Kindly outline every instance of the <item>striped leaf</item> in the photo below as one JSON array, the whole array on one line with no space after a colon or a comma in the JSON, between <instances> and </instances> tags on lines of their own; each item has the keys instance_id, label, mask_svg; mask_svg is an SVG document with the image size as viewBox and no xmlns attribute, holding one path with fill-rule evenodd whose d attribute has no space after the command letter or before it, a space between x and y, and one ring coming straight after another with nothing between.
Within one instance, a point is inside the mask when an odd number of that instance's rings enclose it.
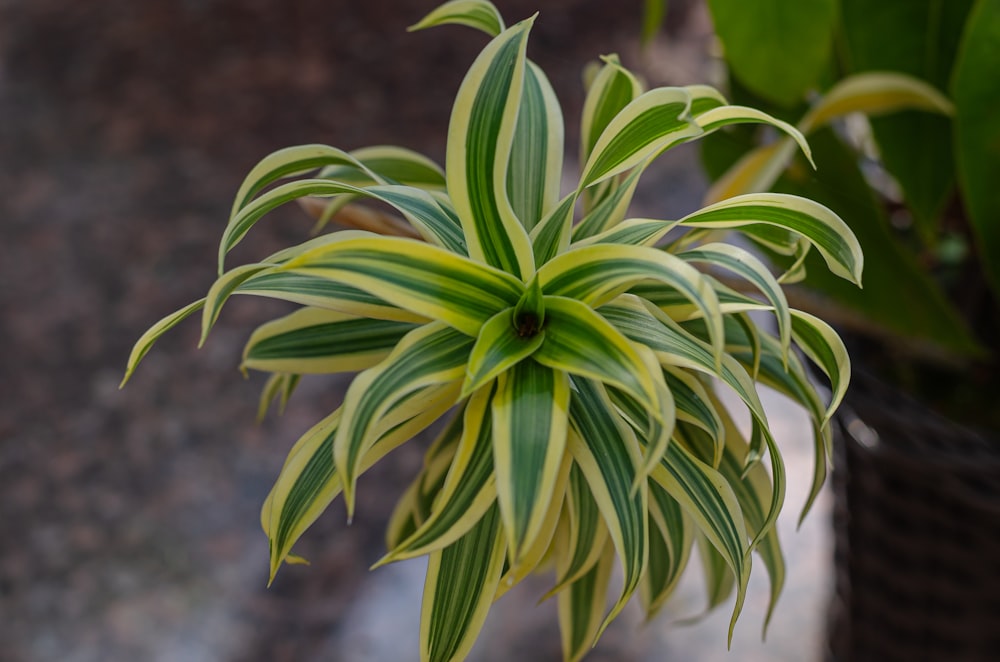
<instances>
[{"instance_id":1,"label":"striped leaf","mask_svg":"<svg viewBox=\"0 0 1000 662\"><path fill-rule=\"evenodd\" d=\"M493 427L489 411L494 389L482 389L470 399L462 417L461 435L454 455L448 464L448 471L428 518L406 539L393 545L389 553L374 566L423 555L439 550L453 543L468 532L496 501L493 455Z\"/></svg>"},{"instance_id":2,"label":"striped leaf","mask_svg":"<svg viewBox=\"0 0 1000 662\"><path fill-rule=\"evenodd\" d=\"M402 309L352 286L339 283L315 275L270 270L262 272L246 280L233 293L267 297L319 308L323 308L370 318L403 322L420 323L430 321L425 317Z\"/></svg>"},{"instance_id":3,"label":"striped leaf","mask_svg":"<svg viewBox=\"0 0 1000 662\"><path fill-rule=\"evenodd\" d=\"M580 190L627 170L660 153L672 145L700 134L702 130L690 115L690 96L684 88L658 88L643 93L624 108L609 122L596 142L583 170L579 186Z\"/></svg>"},{"instance_id":4,"label":"striped leaf","mask_svg":"<svg viewBox=\"0 0 1000 662\"><path fill-rule=\"evenodd\" d=\"M688 261L724 268L743 278L761 292L774 309L782 345L783 356L786 356L790 346L792 325L790 309L784 292L777 281L760 259L744 249L729 244L711 243L682 253L678 256Z\"/></svg>"},{"instance_id":5,"label":"striped leaf","mask_svg":"<svg viewBox=\"0 0 1000 662\"><path fill-rule=\"evenodd\" d=\"M553 596L589 572L598 561L608 539L608 530L601 518L601 513L579 465L574 462L570 471L564 506L564 522L566 531L557 561L557 580L555 585L543 599Z\"/></svg>"},{"instance_id":6,"label":"striped leaf","mask_svg":"<svg viewBox=\"0 0 1000 662\"><path fill-rule=\"evenodd\" d=\"M581 659L593 646L603 630L602 617L614 562L614 548L609 539L599 550L598 561L587 571L559 593L558 608L563 658L564 662L575 662Z\"/></svg>"},{"instance_id":7,"label":"striped leaf","mask_svg":"<svg viewBox=\"0 0 1000 662\"><path fill-rule=\"evenodd\" d=\"M530 336L522 336L515 325L513 308L508 308L493 317L483 325L470 355L462 395L467 395L479 389L502 373L532 354L541 346L545 337L544 331Z\"/></svg>"},{"instance_id":8,"label":"striped leaf","mask_svg":"<svg viewBox=\"0 0 1000 662\"><path fill-rule=\"evenodd\" d=\"M677 226L678 222L652 219L629 219L605 231L574 243L574 248L595 244L611 244L652 247L672 229Z\"/></svg>"},{"instance_id":9,"label":"striped leaf","mask_svg":"<svg viewBox=\"0 0 1000 662\"><path fill-rule=\"evenodd\" d=\"M683 369L669 367L664 367L663 372L666 384L674 399L677 412L677 419L694 425L704 430L713 440L723 439L723 423L719 413L713 405L706 387L695 375ZM718 463L718 459L713 457L713 467Z\"/></svg>"},{"instance_id":10,"label":"striped leaf","mask_svg":"<svg viewBox=\"0 0 1000 662\"><path fill-rule=\"evenodd\" d=\"M584 475L605 522L622 566L624 577L622 594L603 622L598 634L614 619L637 588L648 560L648 499L646 481L641 482L638 490L633 490L641 462L639 445L632 432L620 417L613 413L613 406L600 383L587 379L573 378L574 387L570 407L570 422L574 431L569 436L569 449Z\"/></svg>"},{"instance_id":11,"label":"striped leaf","mask_svg":"<svg viewBox=\"0 0 1000 662\"><path fill-rule=\"evenodd\" d=\"M595 77L587 91L581 118L580 163L586 163L598 142L601 135L613 119L630 103L642 93L642 86L635 76L621 65L617 55L603 56L604 64Z\"/></svg>"},{"instance_id":12,"label":"striped leaf","mask_svg":"<svg viewBox=\"0 0 1000 662\"><path fill-rule=\"evenodd\" d=\"M529 359L518 363L499 377L492 410L497 497L508 543L511 566L516 567L541 532L543 522L550 508L565 450L570 393L568 376L561 371L548 368Z\"/></svg>"},{"instance_id":13,"label":"striped leaf","mask_svg":"<svg viewBox=\"0 0 1000 662\"><path fill-rule=\"evenodd\" d=\"M792 313L792 330L796 343L803 351L823 372L831 382L833 393L821 423L826 424L830 419L843 399L849 385L851 370L850 360L843 342L834 329L821 320L810 314L795 309Z\"/></svg>"},{"instance_id":14,"label":"striped leaf","mask_svg":"<svg viewBox=\"0 0 1000 662\"><path fill-rule=\"evenodd\" d=\"M366 168L357 158L339 149L320 144L308 144L281 149L264 158L248 173L236 195L230 215L230 223L237 215L260 191L278 180L311 172L327 166L339 166L354 172L365 172ZM366 173L373 180L377 178L373 172Z\"/></svg>"},{"instance_id":15,"label":"striped leaf","mask_svg":"<svg viewBox=\"0 0 1000 662\"><path fill-rule=\"evenodd\" d=\"M274 400L279 400L279 414L283 414L288 401L300 381L301 375L284 373L274 373L269 376L262 390L258 403L257 422L260 423L264 420L269 409Z\"/></svg>"},{"instance_id":16,"label":"striped leaf","mask_svg":"<svg viewBox=\"0 0 1000 662\"><path fill-rule=\"evenodd\" d=\"M609 323L587 306L575 300L559 297L545 297L546 325L544 341L533 355L534 360L553 369L597 380L620 388L642 403L655 416L662 416L657 409L658 397L655 381L643 359L633 345Z\"/></svg>"},{"instance_id":17,"label":"striped leaf","mask_svg":"<svg viewBox=\"0 0 1000 662\"><path fill-rule=\"evenodd\" d=\"M578 196L573 192L564 197L532 230L530 235L536 265L544 264L567 248L570 242L572 224L575 206Z\"/></svg>"},{"instance_id":18,"label":"striped leaf","mask_svg":"<svg viewBox=\"0 0 1000 662\"><path fill-rule=\"evenodd\" d=\"M756 109L743 106L735 106L727 105L713 108L697 116L697 121L700 127L707 133L722 127L735 124L756 123L766 124L776 128L788 135L797 144L815 169L810 148L803 134L794 126Z\"/></svg>"},{"instance_id":19,"label":"striped leaf","mask_svg":"<svg viewBox=\"0 0 1000 662\"><path fill-rule=\"evenodd\" d=\"M694 529L678 503L656 481L650 481L649 487L650 531L650 550L648 570L640 586L640 595L647 618L653 618L672 594L689 559L694 539Z\"/></svg>"},{"instance_id":20,"label":"striped leaf","mask_svg":"<svg viewBox=\"0 0 1000 662\"><path fill-rule=\"evenodd\" d=\"M407 29L415 31L446 24L459 24L481 30L492 37L496 37L506 28L502 17L492 3L485 0L450 0L432 11L416 24Z\"/></svg>"},{"instance_id":21,"label":"striped leaf","mask_svg":"<svg viewBox=\"0 0 1000 662\"><path fill-rule=\"evenodd\" d=\"M505 542L497 507L493 506L467 534L443 550L430 554L424 588L420 632L421 662L450 662L464 659L472 647L485 619L497 587L504 563Z\"/></svg>"},{"instance_id":22,"label":"striped leaf","mask_svg":"<svg viewBox=\"0 0 1000 662\"><path fill-rule=\"evenodd\" d=\"M800 197L782 194L761 193L734 197L712 205L681 219L681 224L689 227L731 229L748 225L761 224L776 226L796 233L806 238L817 248L832 272L860 286L863 261L861 247L850 228L830 209L820 204Z\"/></svg>"},{"instance_id":23,"label":"striped leaf","mask_svg":"<svg viewBox=\"0 0 1000 662\"><path fill-rule=\"evenodd\" d=\"M574 227L572 236L575 243L608 231L624 219L632 199L640 177L647 165L643 163L636 167L619 185L611 187L607 194L596 204L592 205L578 224Z\"/></svg>"},{"instance_id":24,"label":"striped leaf","mask_svg":"<svg viewBox=\"0 0 1000 662\"><path fill-rule=\"evenodd\" d=\"M722 356L723 340L722 322L717 296L708 281L695 269L676 256L656 249L638 246L617 246L598 244L568 251L545 265L539 270L538 275L543 291L549 295L572 298L596 307L610 300L629 288L645 280L654 280L679 291L700 310L712 330L714 352L717 359Z\"/></svg>"},{"instance_id":25,"label":"striped leaf","mask_svg":"<svg viewBox=\"0 0 1000 662\"><path fill-rule=\"evenodd\" d=\"M430 323L409 333L383 362L359 374L348 389L344 402L345 414L334 444L334 457L344 485L344 494L349 516L354 512L354 485L362 457L377 439L374 434L381 419L395 407L399 416L400 403L408 395L428 386L461 379L473 340L440 323Z\"/></svg>"},{"instance_id":26,"label":"striped leaf","mask_svg":"<svg viewBox=\"0 0 1000 662\"><path fill-rule=\"evenodd\" d=\"M669 444L663 462L650 475L696 522L699 530L719 553L736 579L739 590L730 625L730 643L733 628L742 608L750 567L745 521L736 496L725 478L714 469L696 458L680 444Z\"/></svg>"},{"instance_id":27,"label":"striped leaf","mask_svg":"<svg viewBox=\"0 0 1000 662\"><path fill-rule=\"evenodd\" d=\"M223 273L225 256L239 243L256 223L269 212L291 201L308 197L329 197L343 195L368 198L388 204L410 219L425 238L439 243L446 248L463 254L465 250L460 234L451 218L427 192L412 187L396 186L375 186L364 188L325 179L314 178L290 182L271 189L245 206L231 219L224 232L219 248L219 274Z\"/></svg>"},{"instance_id":28,"label":"striped leaf","mask_svg":"<svg viewBox=\"0 0 1000 662\"><path fill-rule=\"evenodd\" d=\"M485 48L471 67L458 92L449 127L446 166L448 192L462 225L471 257L524 279L534 272L533 253L527 233L518 220L507 194L507 173L516 127L526 66L526 41L533 19L528 19L504 31Z\"/></svg>"},{"instance_id":29,"label":"striped leaf","mask_svg":"<svg viewBox=\"0 0 1000 662\"><path fill-rule=\"evenodd\" d=\"M139 363L146 355L156 341L165 333L190 316L204 307L206 299L202 298L164 317L142 334L133 347L127 362L126 371L119 388L123 387L131 377Z\"/></svg>"},{"instance_id":30,"label":"striped leaf","mask_svg":"<svg viewBox=\"0 0 1000 662\"><path fill-rule=\"evenodd\" d=\"M475 336L483 324L499 311L517 304L524 286L511 276L482 264L436 247L406 239L371 235L366 237L352 236L308 251L286 263L279 269L319 276L364 290L399 307L446 323L468 335Z\"/></svg>"},{"instance_id":31,"label":"striped leaf","mask_svg":"<svg viewBox=\"0 0 1000 662\"><path fill-rule=\"evenodd\" d=\"M387 145L379 145L350 151L350 155L364 166L365 171L353 166L334 165L323 168L317 177L361 186L384 183L399 184L426 190L444 190L446 186L443 169L430 159L416 152L402 147ZM376 177L372 177L367 173L373 173Z\"/></svg>"},{"instance_id":32,"label":"striped leaf","mask_svg":"<svg viewBox=\"0 0 1000 662\"><path fill-rule=\"evenodd\" d=\"M563 156L563 127L562 112L550 83L540 68L529 60L525 72L523 92L507 170L507 191L514 214L529 232L555 207L559 198Z\"/></svg>"},{"instance_id":33,"label":"striped leaf","mask_svg":"<svg viewBox=\"0 0 1000 662\"><path fill-rule=\"evenodd\" d=\"M251 336L245 347L241 367L265 371L303 374L316 373L331 373L362 370L370 367L381 361L404 336L416 326L411 323L368 319L333 311L315 308L304 308L289 315L260 326Z\"/></svg>"}]
</instances>

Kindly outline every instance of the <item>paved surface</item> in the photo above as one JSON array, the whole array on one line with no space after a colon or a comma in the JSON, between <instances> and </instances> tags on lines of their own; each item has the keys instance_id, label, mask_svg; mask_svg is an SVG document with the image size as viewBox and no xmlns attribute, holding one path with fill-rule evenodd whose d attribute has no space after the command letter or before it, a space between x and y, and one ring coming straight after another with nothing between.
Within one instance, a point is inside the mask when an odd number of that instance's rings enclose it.
<instances>
[{"instance_id":1,"label":"paved surface","mask_svg":"<svg viewBox=\"0 0 1000 662\"><path fill-rule=\"evenodd\" d=\"M305 382L283 418L253 425L259 376L243 381L235 370L241 346L252 325L281 309L267 302L239 301L230 306L206 348L195 353L196 324L184 325L162 341L124 392L116 389L130 344L156 318L200 296L211 282L216 241L240 178L262 154L292 143L323 142L347 148L388 142L408 145L440 160L451 95L483 39L466 30L407 35L402 29L436 3L432 0L346 2L237 0L107 0L89 4L62 0L0 0L0 495L0 660L7 662L337 660L413 660L421 569L414 563L367 574L367 566L381 555L382 528L399 490L420 460L418 444L402 448L364 482L355 526L347 529L339 506L319 522L298 548L314 565L284 569L271 589L266 589L266 544L256 525L259 506L295 437L337 404L344 382L318 379ZM533 55L549 72L566 108L579 107L579 68L586 59L615 49L634 62L637 15L600 0L547 0L534 36ZM806 531L786 537L792 572L766 648L743 649L725 659L803 660L816 650L829 557L823 511L819 509ZM591 660L715 660L724 656L725 614L688 629L666 624L700 609L694 585L665 618L640 630L634 610L610 630ZM526 590L499 603L475 659L553 660L559 642L551 604L527 611L539 591ZM658 46L648 71L654 83L701 81L707 27L697 20ZM700 194L690 151L663 165L663 185L643 198L644 204L692 206ZM265 221L240 248L237 260L265 254L302 238L310 224L290 210ZM737 631L738 642L755 641L766 588L756 587ZM500 2L509 18L528 15L534 2ZM808 473L794 466L803 452L790 451L790 475ZM776 421L785 429L785 407L776 403Z\"/></svg>"}]
</instances>

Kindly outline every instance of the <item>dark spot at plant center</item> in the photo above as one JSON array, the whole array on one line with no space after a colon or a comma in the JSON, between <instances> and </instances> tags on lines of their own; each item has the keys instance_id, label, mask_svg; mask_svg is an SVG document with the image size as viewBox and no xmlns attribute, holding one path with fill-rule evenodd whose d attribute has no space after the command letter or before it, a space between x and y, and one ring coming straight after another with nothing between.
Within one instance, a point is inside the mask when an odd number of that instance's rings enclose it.
<instances>
[{"instance_id":1,"label":"dark spot at plant center","mask_svg":"<svg viewBox=\"0 0 1000 662\"><path fill-rule=\"evenodd\" d=\"M530 338L536 335L542 329L542 324L537 315L530 312L522 312L515 320L515 327L520 338Z\"/></svg>"}]
</instances>

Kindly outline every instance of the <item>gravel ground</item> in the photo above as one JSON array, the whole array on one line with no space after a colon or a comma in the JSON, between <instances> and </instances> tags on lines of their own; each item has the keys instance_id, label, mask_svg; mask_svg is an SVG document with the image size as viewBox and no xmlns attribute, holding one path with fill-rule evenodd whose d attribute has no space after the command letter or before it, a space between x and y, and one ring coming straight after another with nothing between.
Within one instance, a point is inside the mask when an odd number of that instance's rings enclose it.
<instances>
[{"instance_id":1,"label":"gravel ground","mask_svg":"<svg viewBox=\"0 0 1000 662\"><path fill-rule=\"evenodd\" d=\"M196 324L185 324L163 339L124 391L116 389L132 342L155 319L202 295L212 281L215 246L239 180L257 159L280 146L318 141L348 149L378 143L401 143L441 160L451 96L484 39L460 28L408 35L403 31L437 1L119 0L0 0L0 332L0 499L4 534L0 540L0 661L413 660L416 620L421 569L411 563L369 575L366 567L381 555L383 526L398 493L420 461L420 443L404 446L363 481L355 523L348 531L338 504L297 547L313 566L286 568L266 590L266 543L257 526L258 508L296 436L339 403L343 380L306 381L282 418L253 424L260 378L240 379L235 367L251 326L282 309L274 303L244 300L231 303L206 347L195 353ZM615 5L597 0L547 0L533 36L532 56L549 72L566 109L580 107L580 65L602 52L619 51L627 61L642 62L654 83L689 83L702 80L708 31L703 16L671 1L671 31L643 60L634 43L641 2ZM795 537L789 556L805 555L806 588L791 589L761 659L799 660L815 646L825 581L825 529L819 512L817 534ZM714 659L724 648L724 621L707 629L652 626L637 631L638 615L632 611L608 633L592 660ZM532 594L502 602L475 654L478 660L551 660L557 657L558 637L552 605L526 613ZM661 166L662 185L645 192L642 203L685 206L697 203L702 184L688 151ZM262 255L304 238L310 222L289 209L261 224L237 252L236 260ZM535 3L497 2L509 19L527 16ZM760 610L752 608L740 628L755 640ZM808 641L786 654L780 642ZM692 613L682 594L678 613Z\"/></svg>"}]
</instances>

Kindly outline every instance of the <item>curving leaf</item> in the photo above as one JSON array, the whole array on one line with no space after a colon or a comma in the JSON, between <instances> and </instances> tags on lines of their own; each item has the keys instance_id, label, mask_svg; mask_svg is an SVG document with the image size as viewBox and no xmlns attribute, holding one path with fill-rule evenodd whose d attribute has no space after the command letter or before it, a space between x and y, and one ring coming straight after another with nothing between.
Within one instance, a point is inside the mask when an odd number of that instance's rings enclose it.
<instances>
[{"instance_id":1,"label":"curving leaf","mask_svg":"<svg viewBox=\"0 0 1000 662\"><path fill-rule=\"evenodd\" d=\"M598 561L587 571L562 590L558 597L558 608L563 658L564 662L576 662L584 656L596 642L604 628L601 617L603 613L612 570L614 563L614 547L609 540L599 549Z\"/></svg>"},{"instance_id":2,"label":"curving leaf","mask_svg":"<svg viewBox=\"0 0 1000 662\"><path fill-rule=\"evenodd\" d=\"M642 85L632 73L622 66L617 55L613 54L602 57L604 63L587 90L581 118L580 163L586 163L598 142L599 138L615 116L642 93Z\"/></svg>"},{"instance_id":3,"label":"curving leaf","mask_svg":"<svg viewBox=\"0 0 1000 662\"><path fill-rule=\"evenodd\" d=\"M813 315L797 310L792 310L792 330L796 343L809 358L820 368L830 381L832 389L832 396L821 423L825 425L830 419L838 407L846 393L850 382L851 366L847 351L842 340L832 327Z\"/></svg>"},{"instance_id":4,"label":"curving leaf","mask_svg":"<svg viewBox=\"0 0 1000 662\"><path fill-rule=\"evenodd\" d=\"M580 467L574 461L569 474L562 521L566 531L557 557L556 584L542 599L546 599L558 593L590 571L598 561L608 539L608 529L603 523L600 511Z\"/></svg>"},{"instance_id":5,"label":"curving leaf","mask_svg":"<svg viewBox=\"0 0 1000 662\"><path fill-rule=\"evenodd\" d=\"M498 36L505 28L503 18L492 3L485 0L450 0L429 13L416 24L408 28L410 32L446 24L459 24L478 29L493 37Z\"/></svg>"},{"instance_id":6,"label":"curving leaf","mask_svg":"<svg viewBox=\"0 0 1000 662\"><path fill-rule=\"evenodd\" d=\"M515 305L520 298L524 286L511 276L481 263L420 242L407 239L370 235L347 237L310 250L282 265L279 270L315 275L362 289L400 307L430 318L443 321L466 334L475 336L483 324L500 310Z\"/></svg>"},{"instance_id":7,"label":"curving leaf","mask_svg":"<svg viewBox=\"0 0 1000 662\"><path fill-rule=\"evenodd\" d=\"M481 389L470 398L462 418L461 434L454 456L449 458L447 475L426 520L409 536L392 546L389 553L373 567L387 563L424 555L441 549L453 543L468 532L496 501L496 492L493 457L493 428L489 410L493 394L493 388Z\"/></svg>"},{"instance_id":8,"label":"curving leaf","mask_svg":"<svg viewBox=\"0 0 1000 662\"><path fill-rule=\"evenodd\" d=\"M475 259L524 279L534 272L533 254L528 234L518 220L507 194L506 177L516 129L526 65L525 53L527 36L534 18L521 22L500 34L480 54L468 72L458 92L449 126L446 165L448 192L463 227L470 255Z\"/></svg>"},{"instance_id":9,"label":"curving leaf","mask_svg":"<svg viewBox=\"0 0 1000 662\"><path fill-rule=\"evenodd\" d=\"M690 94L683 88L657 88L644 93L632 101L611 120L601 134L585 164L578 189L582 190L605 179L626 171L677 143L701 134L702 130L690 115Z\"/></svg>"},{"instance_id":10,"label":"curving leaf","mask_svg":"<svg viewBox=\"0 0 1000 662\"><path fill-rule=\"evenodd\" d=\"M545 297L546 316L547 320L544 342L532 356L538 362L553 369L596 380L622 389L640 402L662 422L662 415L657 408L659 398L655 381L642 357L629 340L597 313L578 301L561 297Z\"/></svg>"},{"instance_id":11,"label":"curving leaf","mask_svg":"<svg viewBox=\"0 0 1000 662\"><path fill-rule=\"evenodd\" d=\"M164 317L144 332L134 345L127 362L125 374L119 386L122 389L132 375L140 362L159 338L182 321L204 307L206 299L202 298Z\"/></svg>"},{"instance_id":12,"label":"curving leaf","mask_svg":"<svg viewBox=\"0 0 1000 662\"><path fill-rule=\"evenodd\" d=\"M688 227L730 229L747 225L762 224L774 226L792 231L808 239L817 249L824 258L831 272L851 282L860 285L863 266L863 256L861 247L851 230L838 215L825 206L807 199L779 193L760 193L739 196L711 205L681 219L680 223Z\"/></svg>"},{"instance_id":13,"label":"curving leaf","mask_svg":"<svg viewBox=\"0 0 1000 662\"><path fill-rule=\"evenodd\" d=\"M345 414L334 444L334 456L344 487L345 502L349 517L353 514L354 500L354 486L363 454L376 442L379 423L388 413L398 416L406 416L408 408L400 406L406 396L425 387L457 380L462 378L473 340L437 321L423 326L409 333L383 362L359 374L348 389L344 402Z\"/></svg>"},{"instance_id":14,"label":"curving leaf","mask_svg":"<svg viewBox=\"0 0 1000 662\"><path fill-rule=\"evenodd\" d=\"M656 615L674 591L687 564L694 541L694 528L678 503L656 481L649 482L650 535L650 550L648 570L640 586L640 595L648 621Z\"/></svg>"},{"instance_id":15,"label":"curving leaf","mask_svg":"<svg viewBox=\"0 0 1000 662\"><path fill-rule=\"evenodd\" d=\"M544 331L527 337L520 334L515 326L513 308L508 308L493 317L483 325L470 355L463 388L463 397L479 389L498 376L535 352L542 344L545 336Z\"/></svg>"},{"instance_id":16,"label":"curving leaf","mask_svg":"<svg viewBox=\"0 0 1000 662\"><path fill-rule=\"evenodd\" d=\"M371 367L384 358L391 350L415 325L410 323L368 319L333 311L315 308L305 308L291 314L260 326L253 333L245 346L241 369L249 368L264 371L302 374L356 371Z\"/></svg>"}]
</instances>

